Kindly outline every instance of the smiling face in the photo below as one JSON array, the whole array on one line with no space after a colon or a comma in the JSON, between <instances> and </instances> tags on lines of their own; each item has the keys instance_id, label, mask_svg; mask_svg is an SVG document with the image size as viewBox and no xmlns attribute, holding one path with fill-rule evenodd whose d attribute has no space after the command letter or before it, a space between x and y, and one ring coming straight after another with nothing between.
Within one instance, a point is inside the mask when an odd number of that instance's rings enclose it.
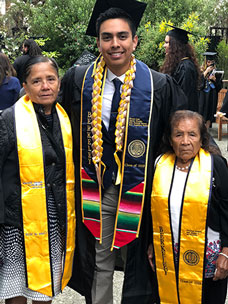
<instances>
[{"instance_id":1,"label":"smiling face","mask_svg":"<svg viewBox=\"0 0 228 304\"><path fill-rule=\"evenodd\" d=\"M129 68L132 53L135 49L137 45L138 40L137 36L132 37L132 33L128 22L123 19L118 18L114 19L109 19L103 22L100 27L99 35L99 39L97 39L97 43L99 50L103 56L107 66L115 75L119 76L125 73Z\"/></svg>"},{"instance_id":2,"label":"smiling face","mask_svg":"<svg viewBox=\"0 0 228 304\"><path fill-rule=\"evenodd\" d=\"M40 104L44 105L45 113L50 115L52 106L56 99L58 94L60 83L58 77L57 72L50 62L41 62L33 65L27 78L25 83L23 85L26 93L34 103Z\"/></svg>"},{"instance_id":3,"label":"smiling face","mask_svg":"<svg viewBox=\"0 0 228 304\"><path fill-rule=\"evenodd\" d=\"M174 124L173 129L172 127L170 142L173 149L177 157L177 161L180 163L185 164L189 162L196 155L200 149L201 145L201 138L198 119L194 118L188 118L180 120L175 126Z\"/></svg>"}]
</instances>

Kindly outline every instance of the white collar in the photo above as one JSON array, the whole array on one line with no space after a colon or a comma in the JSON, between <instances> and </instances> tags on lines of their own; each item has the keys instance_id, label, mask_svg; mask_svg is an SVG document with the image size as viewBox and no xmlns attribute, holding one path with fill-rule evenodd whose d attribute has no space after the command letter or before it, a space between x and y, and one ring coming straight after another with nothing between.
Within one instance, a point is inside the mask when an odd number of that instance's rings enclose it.
<instances>
[{"instance_id":1,"label":"white collar","mask_svg":"<svg viewBox=\"0 0 228 304\"><path fill-rule=\"evenodd\" d=\"M125 74L120 75L122 76L117 76L108 69L107 72L107 79L111 82L114 80L112 79L118 78L123 84L124 82Z\"/></svg>"}]
</instances>

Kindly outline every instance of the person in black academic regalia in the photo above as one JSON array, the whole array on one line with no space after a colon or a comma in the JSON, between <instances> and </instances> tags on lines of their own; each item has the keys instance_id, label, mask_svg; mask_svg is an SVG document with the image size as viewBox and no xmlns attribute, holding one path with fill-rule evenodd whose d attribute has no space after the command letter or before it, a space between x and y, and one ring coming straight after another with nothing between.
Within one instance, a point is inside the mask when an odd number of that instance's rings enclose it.
<instances>
[{"instance_id":1,"label":"person in black academic regalia","mask_svg":"<svg viewBox=\"0 0 228 304\"><path fill-rule=\"evenodd\" d=\"M151 70L142 62L136 59L133 54L137 46L138 38L135 32L145 8L145 3L132 0L97 0L87 30L88 35L96 37L100 55L90 66L78 66L74 69L70 68L63 78L61 85L62 105L70 115L74 134L74 154L76 173L76 189L77 229L75 262L70 286L85 296L87 304L113 304L113 276L117 253L121 251L124 255L125 267L125 274L123 286L122 304L151 304L157 302L154 291L153 274L148 262L146 252L152 236L151 231L150 199L154 162L160 142L170 114L173 110L187 108L187 100L182 90L170 76Z\"/></svg>"},{"instance_id":2,"label":"person in black academic regalia","mask_svg":"<svg viewBox=\"0 0 228 304\"><path fill-rule=\"evenodd\" d=\"M198 63L196 57L194 49L189 43L188 34L192 34L185 30L169 25L174 28L167 32L164 45L166 54L164 62L160 70L160 72L168 74L172 76L177 82L180 86L184 92L188 100L188 109L194 111L198 111L198 81L200 77L200 71Z\"/></svg>"},{"instance_id":3,"label":"person in black academic regalia","mask_svg":"<svg viewBox=\"0 0 228 304\"><path fill-rule=\"evenodd\" d=\"M221 90L222 86L222 74L216 72L215 60L216 52L206 52L202 55L206 56L205 65L203 69L202 82L200 89L199 96L199 113L203 116L206 123L207 128L210 128L209 127L214 120L214 114L216 113L218 97L218 92Z\"/></svg>"}]
</instances>

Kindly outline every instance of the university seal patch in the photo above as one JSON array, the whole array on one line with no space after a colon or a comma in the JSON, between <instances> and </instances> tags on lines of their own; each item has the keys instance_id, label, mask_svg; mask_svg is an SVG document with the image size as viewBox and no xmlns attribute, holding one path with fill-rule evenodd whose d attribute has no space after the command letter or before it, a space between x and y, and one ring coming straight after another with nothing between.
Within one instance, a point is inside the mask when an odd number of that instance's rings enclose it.
<instances>
[{"instance_id":1,"label":"university seal patch","mask_svg":"<svg viewBox=\"0 0 228 304\"><path fill-rule=\"evenodd\" d=\"M196 252L192 250L188 250L183 254L183 258L186 264L191 265L189 266L194 266L198 264L200 259L200 258L197 252Z\"/></svg>"},{"instance_id":2,"label":"university seal patch","mask_svg":"<svg viewBox=\"0 0 228 304\"><path fill-rule=\"evenodd\" d=\"M134 140L130 142L128 146L128 151L131 156L135 158L137 158L142 157L145 152L145 145L142 141L138 140Z\"/></svg>"}]
</instances>

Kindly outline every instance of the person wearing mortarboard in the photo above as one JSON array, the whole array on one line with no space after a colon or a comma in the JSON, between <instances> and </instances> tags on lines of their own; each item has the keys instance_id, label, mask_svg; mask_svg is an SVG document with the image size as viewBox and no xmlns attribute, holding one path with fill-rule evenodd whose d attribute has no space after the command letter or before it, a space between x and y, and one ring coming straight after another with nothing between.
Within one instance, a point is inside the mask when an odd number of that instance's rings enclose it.
<instances>
[{"instance_id":1,"label":"person wearing mortarboard","mask_svg":"<svg viewBox=\"0 0 228 304\"><path fill-rule=\"evenodd\" d=\"M151 228L150 205L150 195L152 184L153 163L157 153L158 147L171 111L187 107L187 101L182 91L170 76L159 73L149 69L145 64L135 59L133 52L137 45L136 29L146 6L144 3L133 0L97 0L87 30L87 34L97 37L97 43L100 53L96 61L88 67L77 67L68 71L64 77L64 82L61 88L62 104L71 117L74 132L76 177L78 183L76 188L77 214L78 218L77 223L76 249L74 268L70 286L85 296L87 303L100 304L113 304L113 276L117 249L125 248L125 275L122 299L122 303L155 303L151 282L154 275L149 266L146 252L150 239L149 232Z\"/></svg>"},{"instance_id":2,"label":"person wearing mortarboard","mask_svg":"<svg viewBox=\"0 0 228 304\"><path fill-rule=\"evenodd\" d=\"M211 124L211 123L215 121L214 114L215 114L217 109L218 93L221 90L222 86L222 79L221 74L217 74L215 73L216 69L215 62L216 54L218 53L214 52L206 52L202 54L205 56L205 63L203 68L202 69L202 83L200 88L199 97L199 113L203 116L206 123L207 128L209 128Z\"/></svg>"},{"instance_id":3,"label":"person wearing mortarboard","mask_svg":"<svg viewBox=\"0 0 228 304\"><path fill-rule=\"evenodd\" d=\"M200 77L200 71L199 67L193 47L189 43L188 34L192 34L191 33L183 29L171 25L167 25L173 28L173 29L167 32L164 45L166 55L165 56L165 60L161 68L160 67L160 72L168 74L172 76L177 82L180 86L184 92L188 100L188 109L194 111L198 111L198 84Z\"/></svg>"}]
</instances>

